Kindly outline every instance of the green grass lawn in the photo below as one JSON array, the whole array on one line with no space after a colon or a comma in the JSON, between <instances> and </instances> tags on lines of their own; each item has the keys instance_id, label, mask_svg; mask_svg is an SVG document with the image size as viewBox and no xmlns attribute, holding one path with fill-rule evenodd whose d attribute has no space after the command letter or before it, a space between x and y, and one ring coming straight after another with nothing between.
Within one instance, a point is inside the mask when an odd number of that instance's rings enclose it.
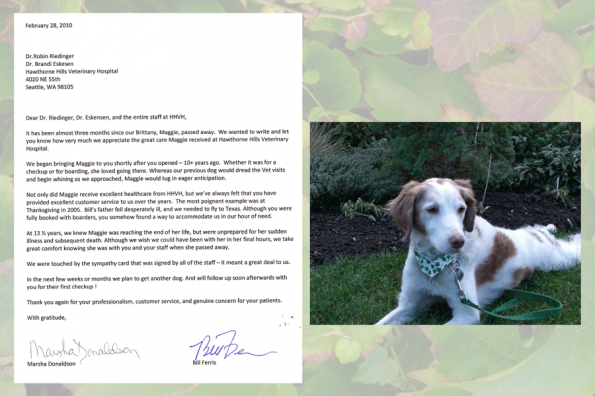
<instances>
[{"instance_id":1,"label":"green grass lawn","mask_svg":"<svg viewBox=\"0 0 595 396\"><path fill-rule=\"evenodd\" d=\"M377 256L355 257L343 257L323 264L311 270L311 324L374 324L397 306L396 296L401 286L401 276L407 252L399 253L387 253ZM531 278L521 283L517 289L543 294L556 299L564 305L559 316L537 321L516 322L492 319L490 324L581 324L580 278L581 274L580 264L570 270L546 272L536 271ZM443 324L452 318L450 309L445 303L436 305L415 320L412 324ZM531 302L525 302L501 315L515 315L531 311L549 308L549 306ZM491 310L505 302L499 300L485 309Z\"/></svg>"}]
</instances>

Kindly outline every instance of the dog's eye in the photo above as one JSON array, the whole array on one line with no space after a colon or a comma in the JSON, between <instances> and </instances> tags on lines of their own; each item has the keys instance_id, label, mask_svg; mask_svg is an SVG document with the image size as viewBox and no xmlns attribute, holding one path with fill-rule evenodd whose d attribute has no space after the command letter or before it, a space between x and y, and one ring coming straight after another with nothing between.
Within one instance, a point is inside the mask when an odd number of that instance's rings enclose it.
<instances>
[{"instance_id":1,"label":"dog's eye","mask_svg":"<svg viewBox=\"0 0 595 396\"><path fill-rule=\"evenodd\" d=\"M431 214L435 214L438 213L438 208L436 207L431 207L427 209L427 212Z\"/></svg>"},{"instance_id":2,"label":"dog's eye","mask_svg":"<svg viewBox=\"0 0 595 396\"><path fill-rule=\"evenodd\" d=\"M465 212L466 208L465 207L461 207L458 209L458 213L461 214Z\"/></svg>"}]
</instances>

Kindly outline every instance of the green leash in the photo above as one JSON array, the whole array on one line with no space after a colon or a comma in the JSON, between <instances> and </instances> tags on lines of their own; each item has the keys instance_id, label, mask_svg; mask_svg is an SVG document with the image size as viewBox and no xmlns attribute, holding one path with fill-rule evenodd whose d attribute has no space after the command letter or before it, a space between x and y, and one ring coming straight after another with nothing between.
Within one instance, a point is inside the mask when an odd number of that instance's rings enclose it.
<instances>
[{"instance_id":1,"label":"green leash","mask_svg":"<svg viewBox=\"0 0 595 396\"><path fill-rule=\"evenodd\" d=\"M537 320L543 319L554 316L559 315L563 305L557 300L553 298L539 294L525 291L506 289L502 297L511 299L510 300L491 311L486 311L465 298L461 298L461 303L472 307L488 315L482 320L480 324L487 324L491 317L514 321ZM499 315L498 313L505 311L520 304L523 301L532 301L550 305L552 308L545 309L512 316L507 316Z\"/></svg>"},{"instance_id":2,"label":"green leash","mask_svg":"<svg viewBox=\"0 0 595 396\"><path fill-rule=\"evenodd\" d=\"M508 289L504 290L503 297L511 299L510 300L491 311L484 310L469 300L461 285L460 281L463 278L464 274L459 262L458 255L451 263L455 276L455 281L459 289L459 296L462 303L472 307L488 315L482 320L480 324L487 324L491 317L514 321L537 320L543 319L554 316L559 315L563 305L557 300L553 298L539 294L525 291ZM512 316L505 316L498 314L520 304L523 301L532 301L550 305L552 308L540 310Z\"/></svg>"}]
</instances>

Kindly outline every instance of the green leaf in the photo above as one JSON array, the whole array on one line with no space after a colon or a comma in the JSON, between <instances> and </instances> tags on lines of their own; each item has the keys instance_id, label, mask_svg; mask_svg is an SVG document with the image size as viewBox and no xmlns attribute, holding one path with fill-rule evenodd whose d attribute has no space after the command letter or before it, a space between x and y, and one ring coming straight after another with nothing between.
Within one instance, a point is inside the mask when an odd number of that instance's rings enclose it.
<instances>
[{"instance_id":1,"label":"green leaf","mask_svg":"<svg viewBox=\"0 0 595 396\"><path fill-rule=\"evenodd\" d=\"M469 122L473 121L473 115L466 111L465 110L457 109L444 103L440 104L440 109L442 112L442 116L439 121L444 122Z\"/></svg>"},{"instance_id":2,"label":"green leaf","mask_svg":"<svg viewBox=\"0 0 595 396\"><path fill-rule=\"evenodd\" d=\"M161 0L157 0L158 3L167 6L167 11L173 12L188 13L221 13L225 11L220 2L216 0L203 0L199 1L189 0L169 0L165 2Z\"/></svg>"},{"instance_id":3,"label":"green leaf","mask_svg":"<svg viewBox=\"0 0 595 396\"><path fill-rule=\"evenodd\" d=\"M3 395L18 396L26 396L27 394L25 384L14 384L14 376L12 372L5 372L0 378L0 390Z\"/></svg>"},{"instance_id":4,"label":"green leaf","mask_svg":"<svg viewBox=\"0 0 595 396\"><path fill-rule=\"evenodd\" d=\"M582 60L583 67L587 68L591 67L595 65L595 30L594 30L581 34L577 32L571 34L566 37L569 43L575 47L581 56Z\"/></svg>"},{"instance_id":5,"label":"green leaf","mask_svg":"<svg viewBox=\"0 0 595 396\"><path fill-rule=\"evenodd\" d=\"M507 370L495 375L478 380L459 384L458 387L479 395L533 394L546 394L591 395L595 386L595 379L590 363L595 353L595 345L592 341L595 334L595 328L591 322L588 326L560 326L555 328L555 334L547 343L526 359ZM593 304L592 299L588 304Z\"/></svg>"},{"instance_id":6,"label":"green leaf","mask_svg":"<svg viewBox=\"0 0 595 396\"><path fill-rule=\"evenodd\" d=\"M10 44L6 42L0 42L0 100L9 99L14 97L14 53L10 46Z\"/></svg>"},{"instance_id":7,"label":"green leaf","mask_svg":"<svg viewBox=\"0 0 595 396\"><path fill-rule=\"evenodd\" d=\"M0 262L4 261L14 256L14 216L13 193L14 190L12 180L9 176L0 174Z\"/></svg>"},{"instance_id":8,"label":"green leaf","mask_svg":"<svg viewBox=\"0 0 595 396\"><path fill-rule=\"evenodd\" d=\"M342 326L334 326L333 329L341 329L341 332L351 340L356 341L361 344L364 353L374 350L378 347L378 345L390 332L390 326L381 326L365 327L354 325L344 325Z\"/></svg>"},{"instance_id":9,"label":"green leaf","mask_svg":"<svg viewBox=\"0 0 595 396\"><path fill-rule=\"evenodd\" d=\"M337 50L331 50L320 44L315 42L304 41L303 46L303 62L307 72L318 71L320 79L317 83L309 87L309 92L304 92L304 98L309 97L326 110L348 110L355 106L359 101L361 96L361 88L359 74L356 68L352 66L345 54Z\"/></svg>"},{"instance_id":10,"label":"green leaf","mask_svg":"<svg viewBox=\"0 0 595 396\"><path fill-rule=\"evenodd\" d=\"M305 84L312 85L317 83L320 79L320 74L315 69L314 71L310 71L303 74L303 81Z\"/></svg>"},{"instance_id":11,"label":"green leaf","mask_svg":"<svg viewBox=\"0 0 595 396\"><path fill-rule=\"evenodd\" d=\"M281 391L285 393L280 393L279 387L273 384L174 384L72 384L68 386L73 392L73 396L148 396L181 395L191 396L206 395L231 396L243 395L241 396L274 396L278 394L291 395L288 388L281 387Z\"/></svg>"},{"instance_id":12,"label":"green leaf","mask_svg":"<svg viewBox=\"0 0 595 396\"><path fill-rule=\"evenodd\" d=\"M452 387L441 385L437 386L439 387L431 388L422 391L409 394L409 396L473 396L469 392L459 389Z\"/></svg>"},{"instance_id":13,"label":"green leaf","mask_svg":"<svg viewBox=\"0 0 595 396\"><path fill-rule=\"evenodd\" d=\"M419 11L413 19L411 27L412 32L411 43L412 49L419 50L425 49L429 47L431 42L432 32L429 26L429 14L424 11Z\"/></svg>"},{"instance_id":14,"label":"green leaf","mask_svg":"<svg viewBox=\"0 0 595 396\"><path fill-rule=\"evenodd\" d=\"M39 7L41 12L50 13L80 13L82 8L82 2L79 0L39 0Z\"/></svg>"},{"instance_id":15,"label":"green leaf","mask_svg":"<svg viewBox=\"0 0 595 396\"><path fill-rule=\"evenodd\" d=\"M594 114L589 112L593 105L589 99L573 90L582 77L582 66L580 57L577 51L556 33L543 32L536 40L522 49L522 56L513 62L488 67L476 73L464 77L473 83L478 94L491 111L499 115L503 121L543 121L547 120L566 121L582 121L584 130L590 130L595 123Z\"/></svg>"},{"instance_id":16,"label":"green leaf","mask_svg":"<svg viewBox=\"0 0 595 396\"><path fill-rule=\"evenodd\" d=\"M403 382L404 379L400 377L399 367L396 361L388 358L386 348L380 347L368 356L366 360L361 364L359 369L351 381L355 382L359 382L367 384L378 384L383 385L388 383Z\"/></svg>"},{"instance_id":17,"label":"green leaf","mask_svg":"<svg viewBox=\"0 0 595 396\"><path fill-rule=\"evenodd\" d=\"M312 24L307 27L313 31L323 31L330 32L341 33L342 29L344 25L344 21L338 19L330 18L318 18L317 16Z\"/></svg>"},{"instance_id":18,"label":"green leaf","mask_svg":"<svg viewBox=\"0 0 595 396\"><path fill-rule=\"evenodd\" d=\"M401 64L401 60L389 58L376 58L370 59L363 57L367 77L364 84L366 90L364 96L365 100L373 107L372 113L377 119L385 121L399 121L436 120L439 115L438 107L433 105L429 99L423 96L417 91L408 87L399 69L409 69L409 67Z\"/></svg>"},{"instance_id":19,"label":"green leaf","mask_svg":"<svg viewBox=\"0 0 595 396\"><path fill-rule=\"evenodd\" d=\"M318 8L329 11L341 10L342 11L350 11L355 9L359 7L363 7L365 3L365 0L312 0L312 5Z\"/></svg>"},{"instance_id":20,"label":"green leaf","mask_svg":"<svg viewBox=\"0 0 595 396\"><path fill-rule=\"evenodd\" d=\"M262 13L284 13L285 11L283 8L283 7L276 5L272 5L270 6L265 6L259 11Z\"/></svg>"},{"instance_id":21,"label":"green leaf","mask_svg":"<svg viewBox=\"0 0 595 396\"><path fill-rule=\"evenodd\" d=\"M557 15L558 8L556 4L553 0L538 0L542 8L542 14L544 21L548 21L555 17L556 13Z\"/></svg>"},{"instance_id":22,"label":"green leaf","mask_svg":"<svg viewBox=\"0 0 595 396\"><path fill-rule=\"evenodd\" d=\"M86 0L84 4L87 9L90 13L114 13L118 12L121 13L144 12L156 12L153 10L147 10L146 3L140 3L133 0L106 0L94 1Z\"/></svg>"},{"instance_id":23,"label":"green leaf","mask_svg":"<svg viewBox=\"0 0 595 396\"><path fill-rule=\"evenodd\" d=\"M279 396L298 396L298 393L294 385L290 384L277 384L276 386L277 390L276 395Z\"/></svg>"},{"instance_id":24,"label":"green leaf","mask_svg":"<svg viewBox=\"0 0 595 396\"><path fill-rule=\"evenodd\" d=\"M14 353L14 263L12 258L7 260L0 262L0 358L8 358L10 362Z\"/></svg>"},{"instance_id":25,"label":"green leaf","mask_svg":"<svg viewBox=\"0 0 595 396\"><path fill-rule=\"evenodd\" d=\"M175 12L184 13L202 12L207 13L217 13L225 11L219 2L215 0L203 0L199 1L187 0L170 0L166 1L158 0L145 0L141 2L132 1L131 5L135 12L158 12L171 13ZM109 12L115 12L111 9L120 9L119 1L112 5L108 10L103 10ZM239 2L233 4L242 7ZM126 5L128 2L121 2Z\"/></svg>"},{"instance_id":26,"label":"green leaf","mask_svg":"<svg viewBox=\"0 0 595 396\"><path fill-rule=\"evenodd\" d=\"M326 111L319 107L315 107L310 110L308 117L308 121L312 122L319 121L324 121L335 120L341 122L369 122L373 120L362 116L358 114L347 111Z\"/></svg>"},{"instance_id":27,"label":"green leaf","mask_svg":"<svg viewBox=\"0 0 595 396\"><path fill-rule=\"evenodd\" d=\"M348 363L356 360L360 357L362 350L362 346L356 341L352 341L344 338L338 341L335 347L335 353L339 360L343 364Z\"/></svg>"},{"instance_id":28,"label":"green leaf","mask_svg":"<svg viewBox=\"0 0 595 396\"><path fill-rule=\"evenodd\" d=\"M464 381L491 376L509 369L528 358L549 340L553 332L553 327L533 327L533 336L529 338L530 342L521 340L518 328L514 326L502 327L473 326L457 327L437 327L431 326L426 328L427 333L434 343L434 355L441 357L428 369L409 374L411 377L419 380L429 385L437 385L444 382L455 382Z\"/></svg>"},{"instance_id":29,"label":"green leaf","mask_svg":"<svg viewBox=\"0 0 595 396\"><path fill-rule=\"evenodd\" d=\"M0 174L13 175L14 171L14 128L13 123L9 121L7 126L4 130L0 131ZM0 122L2 121L4 117L0 117Z\"/></svg>"},{"instance_id":30,"label":"green leaf","mask_svg":"<svg viewBox=\"0 0 595 396\"><path fill-rule=\"evenodd\" d=\"M595 127L595 103L590 99L575 91L570 91L554 109L547 116L544 121L558 122L563 121L569 121L573 122L580 121L582 130L589 131Z\"/></svg>"},{"instance_id":31,"label":"green leaf","mask_svg":"<svg viewBox=\"0 0 595 396\"><path fill-rule=\"evenodd\" d=\"M308 326L303 329L303 343L302 348L304 361L315 361L328 360L335 357L335 346L340 338L333 330L332 326Z\"/></svg>"},{"instance_id":32,"label":"green leaf","mask_svg":"<svg viewBox=\"0 0 595 396\"><path fill-rule=\"evenodd\" d=\"M370 396L394 396L396 392L394 387L387 385L381 386L368 384L364 384L351 382L358 367L354 364L341 365L337 360L333 360L322 365L319 372L304 381L303 387L302 396L336 395L347 396L365 395Z\"/></svg>"},{"instance_id":33,"label":"green leaf","mask_svg":"<svg viewBox=\"0 0 595 396\"><path fill-rule=\"evenodd\" d=\"M366 90L363 98L373 107L372 113L378 120L389 121L426 121L437 120L441 114L440 105L444 103L456 108L462 108L475 113L481 113L478 97L473 93L473 86L460 77L465 73L464 69L448 74L439 72L435 63L431 62L422 67L408 64L395 57L385 57L381 58L360 54L360 59L364 68L366 77L364 84Z\"/></svg>"},{"instance_id":34,"label":"green leaf","mask_svg":"<svg viewBox=\"0 0 595 396\"><path fill-rule=\"evenodd\" d=\"M542 29L543 23L541 12L541 7L537 0L529 0L521 2L514 0L446 0L438 2L431 0L417 0L420 7L430 14L429 24L432 31L432 45L434 49L434 57L441 71L452 71L477 58L480 53L490 53L499 42L512 42L524 44L529 43L537 37Z\"/></svg>"},{"instance_id":35,"label":"green leaf","mask_svg":"<svg viewBox=\"0 0 595 396\"><path fill-rule=\"evenodd\" d=\"M592 10L593 4L592 0L572 0L559 9L556 16L545 24L545 30L556 32L563 36L580 28L589 25L593 23L593 12L588 12L588 10Z\"/></svg>"},{"instance_id":36,"label":"green leaf","mask_svg":"<svg viewBox=\"0 0 595 396\"><path fill-rule=\"evenodd\" d=\"M405 44L407 43L407 39L400 37L395 37L385 34L381 29L381 27L375 24L369 24L367 30L367 36L365 40L358 42L350 41L346 43L346 47L351 50L355 50L359 48L364 48L381 55L389 55L401 53L405 51Z\"/></svg>"},{"instance_id":37,"label":"green leaf","mask_svg":"<svg viewBox=\"0 0 595 396\"><path fill-rule=\"evenodd\" d=\"M587 171L587 169L592 169L595 159L591 150L589 150L589 154L583 154L583 158L584 164L581 171L582 180L584 184L584 189L581 191L582 201L595 201L594 195L592 191L595 187L595 172ZM584 219L581 223L582 227L581 231L583 239L592 240L595 236L595 206L586 204L582 209L581 215L582 215Z\"/></svg>"},{"instance_id":38,"label":"green leaf","mask_svg":"<svg viewBox=\"0 0 595 396\"><path fill-rule=\"evenodd\" d=\"M384 33L390 36L398 36L404 38L410 36L412 32L411 27L415 13L411 12L395 11L387 10L381 12L375 13L372 18L375 23L381 26Z\"/></svg>"}]
</instances>

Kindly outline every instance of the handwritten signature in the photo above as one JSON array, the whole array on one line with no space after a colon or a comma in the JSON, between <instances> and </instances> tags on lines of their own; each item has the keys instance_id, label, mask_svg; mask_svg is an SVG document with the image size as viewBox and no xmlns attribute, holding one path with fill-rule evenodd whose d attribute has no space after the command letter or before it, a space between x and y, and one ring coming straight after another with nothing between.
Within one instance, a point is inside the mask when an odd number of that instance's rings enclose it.
<instances>
[{"instance_id":1,"label":"handwritten signature","mask_svg":"<svg viewBox=\"0 0 595 396\"><path fill-rule=\"evenodd\" d=\"M219 356L224 351L225 351L223 355L225 360L228 356L237 355L248 355L260 357L273 353L278 353L275 351L270 351L262 354L258 354L247 352L243 349L239 349L239 345L233 342L236 336L236 330L229 330L214 337L216 341L220 336L222 342L226 337L223 336L228 335L227 338L232 337L228 341L224 341L224 345L211 345L211 338L208 334L198 343L190 346L190 348L198 347L195 359L198 359L200 353L204 351L203 357L209 356Z\"/></svg>"},{"instance_id":2,"label":"handwritten signature","mask_svg":"<svg viewBox=\"0 0 595 396\"><path fill-rule=\"evenodd\" d=\"M30 355L32 360L34 357L42 357L42 358L71 356L82 357L78 363L82 363L87 357L98 356L104 356L126 354L135 354L140 359L138 352L134 349L127 347L120 348L115 342L111 344L107 342L104 343L103 347L96 349L87 348L82 346L80 341L74 339L72 340L75 345L75 348L66 348L66 342L63 338L61 348L55 349L42 347L34 340L30 340Z\"/></svg>"}]
</instances>

